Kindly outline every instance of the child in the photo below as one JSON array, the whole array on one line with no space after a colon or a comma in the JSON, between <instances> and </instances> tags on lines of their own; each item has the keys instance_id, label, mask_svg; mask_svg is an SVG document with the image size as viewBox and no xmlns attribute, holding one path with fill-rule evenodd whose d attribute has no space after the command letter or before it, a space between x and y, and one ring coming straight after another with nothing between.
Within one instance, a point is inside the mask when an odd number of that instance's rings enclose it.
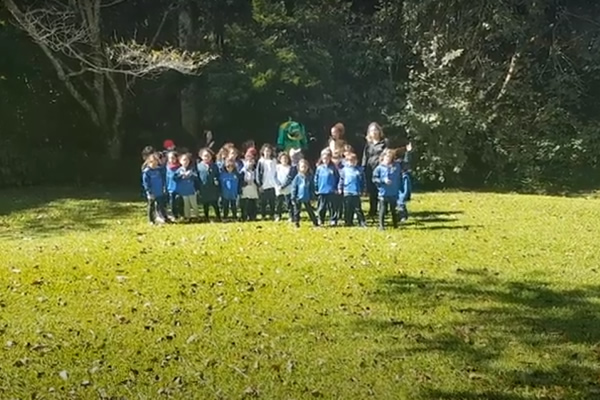
<instances>
[{"instance_id":1,"label":"child","mask_svg":"<svg viewBox=\"0 0 600 400\"><path fill-rule=\"evenodd\" d=\"M143 163L142 166L142 172L144 168L145 167L145 163L148 157L152 154L156 152L154 148L151 146L147 146L142 149L141 155ZM142 180L140 190L141 188L141 194L142 198L146 199L146 191L145 191L143 182Z\"/></svg>"},{"instance_id":2,"label":"child","mask_svg":"<svg viewBox=\"0 0 600 400\"><path fill-rule=\"evenodd\" d=\"M276 167L276 185L275 192L277 200L275 221L277 222L281 220L283 211L284 204L287 208L291 222L293 212L291 202L291 185L284 187L290 174L291 166L291 158L287 153L283 152L279 156L279 163Z\"/></svg>"},{"instance_id":3,"label":"child","mask_svg":"<svg viewBox=\"0 0 600 400\"><path fill-rule=\"evenodd\" d=\"M398 209L400 217L400 222L405 222L408 218L408 211L406 205L406 203L410 201L412 196L412 182L411 175L410 158L410 154L412 151L412 144L409 142L404 149L404 156L402 162L402 181L401 188L399 193L398 202Z\"/></svg>"},{"instance_id":4,"label":"child","mask_svg":"<svg viewBox=\"0 0 600 400\"><path fill-rule=\"evenodd\" d=\"M291 195L293 206L293 221L296 227L300 227L300 213L303 206L306 210L310 219L314 226L318 226L318 222L313 208L310 202L314 192L313 188L313 180L310 174L309 162L303 159L298 163L298 173L293 180L291 187Z\"/></svg>"},{"instance_id":5,"label":"child","mask_svg":"<svg viewBox=\"0 0 600 400\"><path fill-rule=\"evenodd\" d=\"M257 216L257 205L259 197L259 191L256 179L256 172L254 156L250 153L247 152L245 162L241 174L243 178L240 203L242 217L242 221L255 221Z\"/></svg>"},{"instance_id":6,"label":"child","mask_svg":"<svg viewBox=\"0 0 600 400\"><path fill-rule=\"evenodd\" d=\"M240 191L240 178L239 173L236 167L236 160L230 157L225 162L224 168L221 172L219 178L223 210L223 218L228 219L230 210L232 211L233 219L237 219L237 202Z\"/></svg>"},{"instance_id":7,"label":"child","mask_svg":"<svg viewBox=\"0 0 600 400\"><path fill-rule=\"evenodd\" d=\"M401 164L394 161L394 151L386 150L382 153L381 162L373 172L373 183L377 186L378 190L379 208L378 206L379 218L379 229L384 230L384 220L389 207L392 217L393 228L398 228L398 216L396 212L396 206L400 189L402 170Z\"/></svg>"},{"instance_id":8,"label":"child","mask_svg":"<svg viewBox=\"0 0 600 400\"><path fill-rule=\"evenodd\" d=\"M166 182L166 186L168 197L168 202L173 218L177 219L181 217L182 201L180 194L177 193L176 188L177 184L175 178L177 172L181 166L178 159L177 153L171 151L167 154L166 175L165 173Z\"/></svg>"},{"instance_id":9,"label":"child","mask_svg":"<svg viewBox=\"0 0 600 400\"><path fill-rule=\"evenodd\" d=\"M321 164L317 169L315 175L315 186L318 197L318 207L319 225L323 224L327 210L329 211L330 217L330 225L335 226L337 222L334 206L334 195L337 193L339 180L339 173L337 168L332 162L331 151L328 149L324 149L321 153Z\"/></svg>"},{"instance_id":10,"label":"child","mask_svg":"<svg viewBox=\"0 0 600 400\"><path fill-rule=\"evenodd\" d=\"M177 171L175 176L176 186L176 193L182 198L183 206L183 213L186 220L190 222L192 218L198 218L198 209L196 189L197 172L192 167L191 155L187 153L180 156L181 167Z\"/></svg>"},{"instance_id":11,"label":"child","mask_svg":"<svg viewBox=\"0 0 600 400\"><path fill-rule=\"evenodd\" d=\"M345 131L345 126L341 123L336 123L331 129L330 133L331 133L328 144L328 148L333 152L337 151L342 152L343 148L346 143L344 139Z\"/></svg>"},{"instance_id":12,"label":"child","mask_svg":"<svg viewBox=\"0 0 600 400\"><path fill-rule=\"evenodd\" d=\"M345 226L353 226L354 213L356 213L359 225L362 227L366 227L365 217L362 208L360 195L365 191L365 180L363 172L357 165L357 158L356 154L349 154L346 158L347 164L342 170L340 174L339 190L343 195L345 215Z\"/></svg>"},{"instance_id":13,"label":"child","mask_svg":"<svg viewBox=\"0 0 600 400\"><path fill-rule=\"evenodd\" d=\"M209 148L204 148L199 151L200 160L197 164L198 182L201 203L203 207L205 219L209 221L209 208L213 207L217 222L221 220L220 210L218 204L220 192L219 183L219 170L217 166L213 161L213 153Z\"/></svg>"},{"instance_id":14,"label":"child","mask_svg":"<svg viewBox=\"0 0 600 400\"><path fill-rule=\"evenodd\" d=\"M166 210L166 204L164 193L164 181L159 160L158 154L155 153L148 156L144 164L142 171L142 180L148 203L148 219L151 224L159 223L162 224L167 221Z\"/></svg>"},{"instance_id":15,"label":"child","mask_svg":"<svg viewBox=\"0 0 600 400\"><path fill-rule=\"evenodd\" d=\"M341 192L332 194L332 207L335 221L339 221L344 214L344 200L343 196ZM343 163L342 152L341 150L336 148L332 153L332 162L337 169L338 175L344 167Z\"/></svg>"},{"instance_id":16,"label":"child","mask_svg":"<svg viewBox=\"0 0 600 400\"><path fill-rule=\"evenodd\" d=\"M348 165L348 160L347 162L348 157L352 155L356 155L352 146L347 144L345 146L344 144L343 154L343 158L342 163L344 167Z\"/></svg>"},{"instance_id":17,"label":"child","mask_svg":"<svg viewBox=\"0 0 600 400\"><path fill-rule=\"evenodd\" d=\"M260 188L260 200L262 219L267 219L267 217L274 218L275 212L277 178L277 162L275 159L274 148L269 144L264 144L261 149L261 157L258 162L257 169L257 182ZM269 210L269 214L267 214L267 205Z\"/></svg>"}]
</instances>

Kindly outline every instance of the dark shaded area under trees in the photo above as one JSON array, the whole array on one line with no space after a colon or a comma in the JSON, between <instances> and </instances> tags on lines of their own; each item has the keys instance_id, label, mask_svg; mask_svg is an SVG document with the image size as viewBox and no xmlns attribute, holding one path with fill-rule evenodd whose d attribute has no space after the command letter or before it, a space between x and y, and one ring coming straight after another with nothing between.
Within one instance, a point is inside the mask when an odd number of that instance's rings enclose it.
<instances>
[{"instance_id":1,"label":"dark shaded area under trees","mask_svg":"<svg viewBox=\"0 0 600 400\"><path fill-rule=\"evenodd\" d=\"M247 0L85 0L82 4L98 5L99 29L95 47L87 44L78 48L104 64L121 44L144 43L152 56L187 51L218 56L196 72L167 67L147 76L135 76L131 62L116 72L85 72L85 64L75 57L64 61L73 71L73 85L86 96L100 82L108 123L96 124L60 79L53 64L17 21L8 0L0 2L0 187L48 183L138 182L139 150L148 143L157 146L167 137L193 149L201 144L204 129L213 130L218 141L274 141L278 125L290 116L304 122L315 138L312 147L318 151L333 122L345 122L350 142L361 148L366 125L376 119L399 144L409 136L416 146L415 172L422 185L508 188L527 191L587 188L597 184L600 147L600 51L600 4L593 0L513 0L473 2L464 0L405 0L399 1L301 0L297 1ZM60 1L14 1L25 13ZM117 86L122 97L122 115L116 115L118 98L111 95Z\"/></svg>"}]
</instances>

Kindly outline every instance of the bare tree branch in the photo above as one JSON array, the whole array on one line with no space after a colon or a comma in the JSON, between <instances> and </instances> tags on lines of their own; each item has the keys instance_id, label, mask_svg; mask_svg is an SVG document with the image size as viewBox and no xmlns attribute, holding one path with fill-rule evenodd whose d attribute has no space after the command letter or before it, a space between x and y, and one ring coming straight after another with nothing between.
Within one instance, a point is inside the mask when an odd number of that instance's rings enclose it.
<instances>
[{"instance_id":1,"label":"bare tree branch","mask_svg":"<svg viewBox=\"0 0 600 400\"><path fill-rule=\"evenodd\" d=\"M508 71L506 76L505 77L503 84L498 95L496 99L498 101L505 95L508 85L513 77L516 68L517 62L520 56L520 52L516 51L515 52L511 58L511 59Z\"/></svg>"}]
</instances>

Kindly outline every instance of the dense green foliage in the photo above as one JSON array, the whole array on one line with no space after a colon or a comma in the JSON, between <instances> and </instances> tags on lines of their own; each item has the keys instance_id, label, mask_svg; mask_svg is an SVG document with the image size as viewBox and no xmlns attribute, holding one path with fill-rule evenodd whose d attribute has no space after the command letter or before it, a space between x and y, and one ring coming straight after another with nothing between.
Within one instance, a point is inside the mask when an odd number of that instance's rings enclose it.
<instances>
[{"instance_id":1,"label":"dense green foliage","mask_svg":"<svg viewBox=\"0 0 600 400\"><path fill-rule=\"evenodd\" d=\"M408 134L417 147L416 173L422 182L449 185L497 185L527 190L595 184L600 150L600 89L599 58L600 4L593 0L506 0L502 1L430 0L314 0L290 1L258 0L163 1L129 0L104 9L104 35L107 43L115 38L150 42L169 9L154 46L181 46L177 16L184 8L195 28L186 49L212 53L220 56L197 77L168 72L150 80L139 79L127 94L123 123L123 156L137 156L140 148L149 143L157 145L167 136L192 147L199 146L202 129L212 129L220 141L274 141L277 124L291 116L303 121L315 137L314 150L323 143L331 125L339 120L346 124L350 141L360 148L368 122L377 119L400 144ZM48 180L65 180L65 163L81 165L106 152L107 139L91 125L85 113L64 89L50 63L31 40L11 24L11 14L0 8L0 44L8 57L0 57L1 183L10 185L40 182L35 173L48 164ZM191 90L193 107L198 113L197 132L186 133L181 126L180 96L185 87ZM30 165L20 161L33 148L37 149ZM104 176L94 169L92 176Z\"/></svg>"},{"instance_id":2,"label":"dense green foliage","mask_svg":"<svg viewBox=\"0 0 600 400\"><path fill-rule=\"evenodd\" d=\"M438 399L562 400L597 399L600 393L598 355L600 338L599 273L600 199L461 193L422 194L412 206L413 217L402 230L381 232L370 229L294 228L288 223L209 224L151 227L144 221L144 203L128 200L137 193L50 189L0 191L0 392L1 399L156 399L317 399Z\"/></svg>"}]
</instances>

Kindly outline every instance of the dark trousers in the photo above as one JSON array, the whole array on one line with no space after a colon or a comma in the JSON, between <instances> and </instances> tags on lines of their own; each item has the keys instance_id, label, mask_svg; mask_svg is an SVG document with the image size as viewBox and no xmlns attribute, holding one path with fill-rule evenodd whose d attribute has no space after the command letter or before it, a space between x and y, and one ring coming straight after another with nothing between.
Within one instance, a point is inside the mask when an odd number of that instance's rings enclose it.
<instances>
[{"instance_id":1,"label":"dark trousers","mask_svg":"<svg viewBox=\"0 0 600 400\"><path fill-rule=\"evenodd\" d=\"M343 200L344 200L344 218L346 226L353 226L354 213L355 215L356 213L358 222L361 227L366 225L365 217L362 209L362 205L360 196L356 195L352 195L350 196L345 196Z\"/></svg>"},{"instance_id":2,"label":"dark trousers","mask_svg":"<svg viewBox=\"0 0 600 400\"><path fill-rule=\"evenodd\" d=\"M397 201L397 197L384 197L379 199L379 225L380 229L383 229L385 224L384 221L388 210L390 211L392 218L392 223L394 228L398 228L398 214L396 210Z\"/></svg>"},{"instance_id":3,"label":"dark trousers","mask_svg":"<svg viewBox=\"0 0 600 400\"><path fill-rule=\"evenodd\" d=\"M282 218L284 210L284 206L289 213L290 218L294 217L293 216L293 211L291 201L291 195L287 194L288 195L281 195L277 196L276 211L276 215L280 218Z\"/></svg>"},{"instance_id":4,"label":"dark trousers","mask_svg":"<svg viewBox=\"0 0 600 400\"><path fill-rule=\"evenodd\" d=\"M230 200L226 199L222 199L223 211L223 218L227 219L229 216L230 209L231 210L233 218L237 220L237 201L236 199Z\"/></svg>"},{"instance_id":5,"label":"dark trousers","mask_svg":"<svg viewBox=\"0 0 600 400\"><path fill-rule=\"evenodd\" d=\"M216 219L219 221L221 218L221 216L218 201L216 200L217 201L209 202L203 202L202 204L204 212L204 215L207 220L209 219L209 213L210 207L212 207L214 211Z\"/></svg>"},{"instance_id":6,"label":"dark trousers","mask_svg":"<svg viewBox=\"0 0 600 400\"><path fill-rule=\"evenodd\" d=\"M255 221L257 218L257 206L258 200L254 199L240 198L240 203L241 215L242 221Z\"/></svg>"},{"instance_id":7,"label":"dark trousers","mask_svg":"<svg viewBox=\"0 0 600 400\"><path fill-rule=\"evenodd\" d=\"M326 213L329 212L331 222L333 223L337 222L335 216L333 207L334 203L334 198L335 194L320 194L318 197L318 206L317 213L319 217L319 221L322 223L324 222Z\"/></svg>"},{"instance_id":8,"label":"dark trousers","mask_svg":"<svg viewBox=\"0 0 600 400\"><path fill-rule=\"evenodd\" d=\"M314 226L318 226L318 224L314 209L313 209L312 205L309 201L303 202L297 201L293 201L293 221L296 226L300 226L300 214L303 207L309 216L310 219Z\"/></svg>"},{"instance_id":9,"label":"dark trousers","mask_svg":"<svg viewBox=\"0 0 600 400\"><path fill-rule=\"evenodd\" d=\"M269 211L268 215L273 218L275 214L276 197L275 188L269 189L264 189L260 195L260 200L261 214L263 219L266 219L267 215L267 206Z\"/></svg>"},{"instance_id":10,"label":"dark trousers","mask_svg":"<svg viewBox=\"0 0 600 400\"><path fill-rule=\"evenodd\" d=\"M147 212L149 222L154 223L158 217L166 221L167 219L167 213L166 206L167 200L165 196L160 196L153 199L148 199L148 203Z\"/></svg>"},{"instance_id":11,"label":"dark trousers","mask_svg":"<svg viewBox=\"0 0 600 400\"><path fill-rule=\"evenodd\" d=\"M408 219L409 215L407 208L405 203L400 203L399 201L398 206L398 211L400 219L404 220Z\"/></svg>"},{"instance_id":12,"label":"dark trousers","mask_svg":"<svg viewBox=\"0 0 600 400\"><path fill-rule=\"evenodd\" d=\"M376 185L372 181L373 176L373 172L368 166L365 171L366 187L367 192L369 200L369 208L368 215L373 218L377 215L378 205L378 189Z\"/></svg>"},{"instance_id":13,"label":"dark trousers","mask_svg":"<svg viewBox=\"0 0 600 400\"><path fill-rule=\"evenodd\" d=\"M333 220L336 222L343 219L344 215L344 196L341 194L333 194L332 197L332 210Z\"/></svg>"},{"instance_id":14,"label":"dark trousers","mask_svg":"<svg viewBox=\"0 0 600 400\"><path fill-rule=\"evenodd\" d=\"M169 193L168 198L169 203L169 207L174 218L179 218L183 216L183 201L181 196L180 196L176 193Z\"/></svg>"}]
</instances>

